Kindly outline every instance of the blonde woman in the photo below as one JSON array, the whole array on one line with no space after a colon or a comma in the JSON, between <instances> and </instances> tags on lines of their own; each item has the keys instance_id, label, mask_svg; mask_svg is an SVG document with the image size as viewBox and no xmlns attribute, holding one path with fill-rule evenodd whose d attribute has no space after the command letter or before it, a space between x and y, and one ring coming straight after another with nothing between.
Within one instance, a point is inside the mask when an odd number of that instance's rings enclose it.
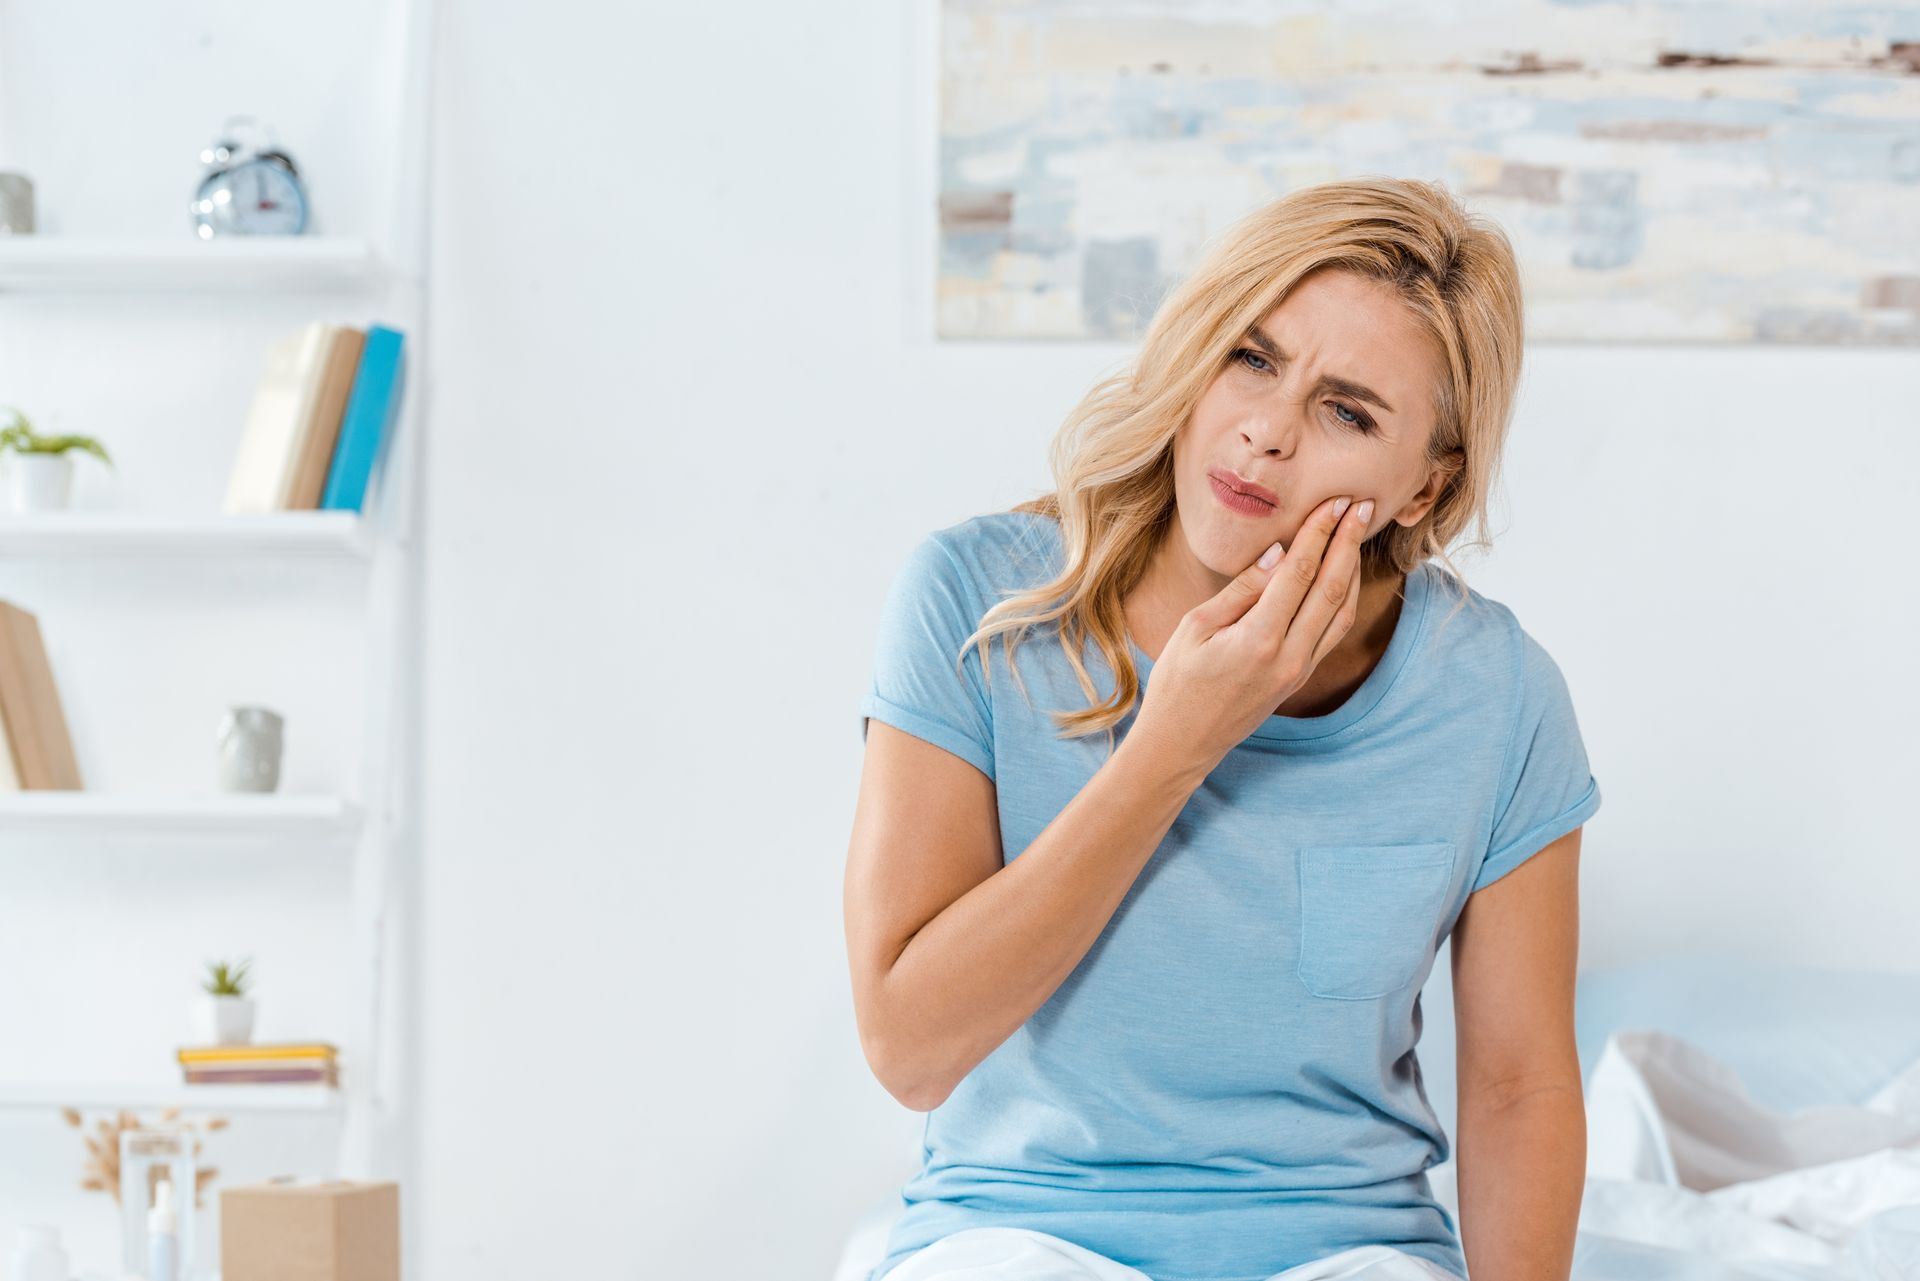
<instances>
[{"instance_id":1,"label":"blonde woman","mask_svg":"<svg viewBox=\"0 0 1920 1281\"><path fill-rule=\"evenodd\" d=\"M1579 837L1601 800L1559 668L1509 611L1434 562L1469 525L1486 546L1486 515L1522 363L1522 299L1509 242L1432 184L1360 178L1299 190L1240 221L1160 308L1130 369L1095 386L1058 433L1052 495L930 533L892 583L862 714L866 755L845 879L846 932L860 1040L877 1079L907 1107L926 1112L924 1155L873 1281L1017 1277L1032 1281L1446 1281L1565 1281L1571 1264L1586 1157L1582 1086L1573 1031ZM1450 1155L1418 1066L1419 989L1450 934L1458 1044L1458 1228L1425 1173Z\"/></svg>"}]
</instances>

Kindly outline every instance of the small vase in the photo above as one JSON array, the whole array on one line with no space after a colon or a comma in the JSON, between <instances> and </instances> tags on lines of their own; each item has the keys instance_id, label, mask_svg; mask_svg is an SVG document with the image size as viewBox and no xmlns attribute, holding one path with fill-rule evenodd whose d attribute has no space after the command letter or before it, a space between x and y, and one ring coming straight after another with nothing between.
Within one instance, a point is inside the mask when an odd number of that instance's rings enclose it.
<instances>
[{"instance_id":1,"label":"small vase","mask_svg":"<svg viewBox=\"0 0 1920 1281\"><path fill-rule=\"evenodd\" d=\"M230 709L223 718L217 735L220 781L224 790L244 792L273 792L279 780L284 721L278 714L266 708L241 706Z\"/></svg>"},{"instance_id":2,"label":"small vase","mask_svg":"<svg viewBox=\"0 0 1920 1281\"><path fill-rule=\"evenodd\" d=\"M256 1004L251 997L207 994L201 997L197 1009L199 1034L203 1044L218 1045L248 1044L251 1039Z\"/></svg>"},{"instance_id":3,"label":"small vase","mask_svg":"<svg viewBox=\"0 0 1920 1281\"><path fill-rule=\"evenodd\" d=\"M0 172L0 235L30 235L35 229L34 189L30 178L26 174L15 172Z\"/></svg>"},{"instance_id":4,"label":"small vase","mask_svg":"<svg viewBox=\"0 0 1920 1281\"><path fill-rule=\"evenodd\" d=\"M68 453L16 452L7 456L9 506L14 513L25 513L61 510L68 506L74 470L73 458Z\"/></svg>"},{"instance_id":5,"label":"small vase","mask_svg":"<svg viewBox=\"0 0 1920 1281\"><path fill-rule=\"evenodd\" d=\"M0 236L31 236L33 232L33 180L23 173L0 173Z\"/></svg>"}]
</instances>

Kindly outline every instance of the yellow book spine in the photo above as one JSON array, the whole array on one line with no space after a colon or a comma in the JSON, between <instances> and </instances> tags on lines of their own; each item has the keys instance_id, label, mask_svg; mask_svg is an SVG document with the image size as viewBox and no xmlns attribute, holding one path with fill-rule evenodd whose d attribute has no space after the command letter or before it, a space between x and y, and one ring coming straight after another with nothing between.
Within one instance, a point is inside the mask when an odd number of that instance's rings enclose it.
<instances>
[{"instance_id":1,"label":"yellow book spine","mask_svg":"<svg viewBox=\"0 0 1920 1281\"><path fill-rule=\"evenodd\" d=\"M316 1057L333 1058L337 1052L335 1047L328 1043L305 1044L240 1045L230 1046L181 1048L177 1052L177 1058L181 1063Z\"/></svg>"}]
</instances>

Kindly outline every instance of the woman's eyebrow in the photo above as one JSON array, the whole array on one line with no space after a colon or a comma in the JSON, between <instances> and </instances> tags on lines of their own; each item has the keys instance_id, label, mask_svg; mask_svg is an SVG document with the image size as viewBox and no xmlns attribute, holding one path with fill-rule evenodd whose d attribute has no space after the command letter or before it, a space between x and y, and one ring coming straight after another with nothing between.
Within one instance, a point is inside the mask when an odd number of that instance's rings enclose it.
<instances>
[{"instance_id":1,"label":"woman's eyebrow","mask_svg":"<svg viewBox=\"0 0 1920 1281\"><path fill-rule=\"evenodd\" d=\"M1364 385L1349 379L1333 375L1323 375L1320 382L1329 389L1374 405L1386 413L1395 412L1379 393ZM1265 332L1257 323L1248 330L1247 340L1278 363L1290 359Z\"/></svg>"}]
</instances>

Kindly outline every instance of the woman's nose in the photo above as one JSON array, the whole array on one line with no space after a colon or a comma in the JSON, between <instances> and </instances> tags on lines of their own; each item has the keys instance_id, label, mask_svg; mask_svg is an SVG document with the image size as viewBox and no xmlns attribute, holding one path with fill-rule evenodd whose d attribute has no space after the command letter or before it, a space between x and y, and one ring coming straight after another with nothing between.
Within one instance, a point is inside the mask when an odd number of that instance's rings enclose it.
<instances>
[{"instance_id":1,"label":"woman's nose","mask_svg":"<svg viewBox=\"0 0 1920 1281\"><path fill-rule=\"evenodd\" d=\"M1282 457L1292 456L1299 429L1298 407L1290 403L1276 403L1248 415L1242 422L1241 434L1253 450Z\"/></svg>"}]
</instances>

